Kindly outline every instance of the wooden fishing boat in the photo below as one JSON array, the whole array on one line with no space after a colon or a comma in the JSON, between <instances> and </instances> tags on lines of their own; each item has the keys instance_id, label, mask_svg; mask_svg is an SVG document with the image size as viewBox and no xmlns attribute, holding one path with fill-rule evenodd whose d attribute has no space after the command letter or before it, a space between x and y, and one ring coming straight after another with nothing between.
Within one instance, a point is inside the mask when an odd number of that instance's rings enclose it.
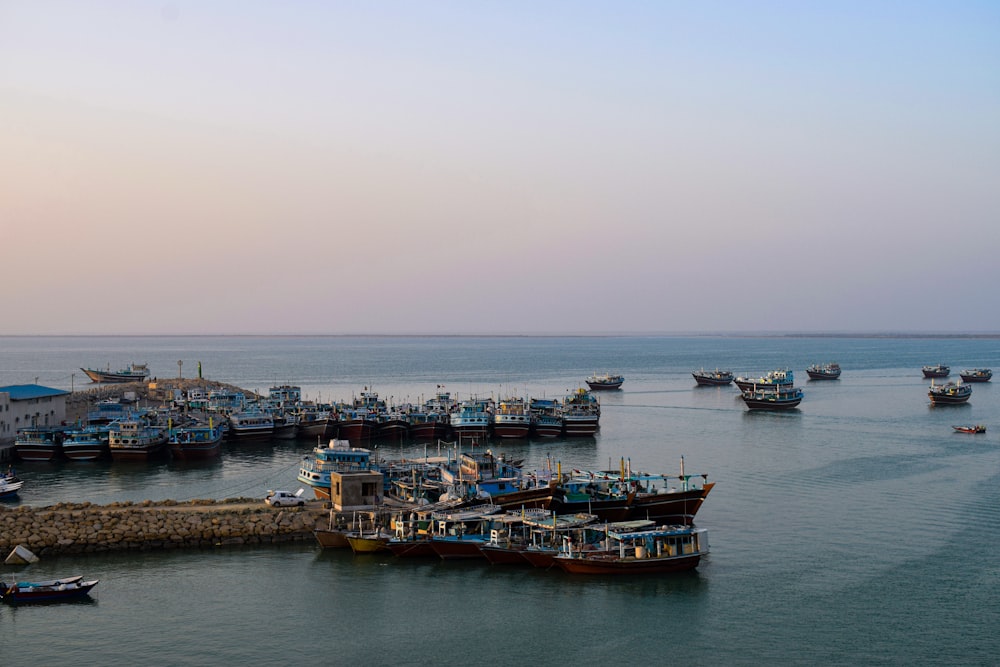
<instances>
[{"instance_id":1,"label":"wooden fishing boat","mask_svg":"<svg viewBox=\"0 0 1000 667\"><path fill-rule=\"evenodd\" d=\"M964 369L960 372L960 376L963 382L989 382L992 377L992 373L991 369L985 368L977 368L973 369Z\"/></svg>"},{"instance_id":2,"label":"wooden fishing boat","mask_svg":"<svg viewBox=\"0 0 1000 667\"><path fill-rule=\"evenodd\" d=\"M346 537L350 547L355 554L366 554L382 552L389 552L387 545L392 536L377 530L376 532L367 534L359 534L348 533Z\"/></svg>"},{"instance_id":3,"label":"wooden fishing boat","mask_svg":"<svg viewBox=\"0 0 1000 667\"><path fill-rule=\"evenodd\" d=\"M922 373L925 378L936 378L947 377L950 373L950 367L943 364L938 364L934 365L922 366Z\"/></svg>"},{"instance_id":4,"label":"wooden fishing boat","mask_svg":"<svg viewBox=\"0 0 1000 667\"><path fill-rule=\"evenodd\" d=\"M710 370L701 369L691 373L699 386L723 386L731 384L734 380L734 376L732 372L728 370L718 370L720 369Z\"/></svg>"},{"instance_id":5,"label":"wooden fishing boat","mask_svg":"<svg viewBox=\"0 0 1000 667\"><path fill-rule=\"evenodd\" d=\"M223 436L223 427L221 423L216 424L210 417L208 424L198 424L170 429L168 439L169 447L172 455L181 460L201 460L213 458L220 455Z\"/></svg>"},{"instance_id":6,"label":"wooden fishing boat","mask_svg":"<svg viewBox=\"0 0 1000 667\"><path fill-rule=\"evenodd\" d=\"M84 427L69 430L65 432L62 444L62 453L67 459L77 461L92 461L109 457L110 425L89 425Z\"/></svg>"},{"instance_id":7,"label":"wooden fishing boat","mask_svg":"<svg viewBox=\"0 0 1000 667\"><path fill-rule=\"evenodd\" d=\"M136 382L145 380L148 376L149 372L147 364L139 364L133 363L123 369L116 371L110 371L110 364L106 370L86 368L80 368L94 383L117 383Z\"/></svg>"},{"instance_id":8,"label":"wooden fishing boat","mask_svg":"<svg viewBox=\"0 0 1000 667\"><path fill-rule=\"evenodd\" d=\"M759 388L778 389L791 389L794 384L794 374L792 370L779 369L771 371L764 375L756 378L748 376L739 376L734 379L735 383L740 390L747 390L755 387Z\"/></svg>"},{"instance_id":9,"label":"wooden fishing boat","mask_svg":"<svg viewBox=\"0 0 1000 667\"><path fill-rule=\"evenodd\" d=\"M959 383L948 382L940 385L931 385L928 391L928 395L933 405L953 405L966 403L972 395L972 389L970 385Z\"/></svg>"},{"instance_id":10,"label":"wooden fishing boat","mask_svg":"<svg viewBox=\"0 0 1000 667\"><path fill-rule=\"evenodd\" d=\"M59 601L79 598L88 595L90 590L98 584L98 580L84 581L82 575L66 578L43 581L6 583L0 581L0 598L9 603L26 603Z\"/></svg>"},{"instance_id":11,"label":"wooden fishing boat","mask_svg":"<svg viewBox=\"0 0 1000 667\"><path fill-rule=\"evenodd\" d=\"M619 389L623 383L624 379L623 375L607 373L600 374L595 373L586 379L586 383L591 390L612 390Z\"/></svg>"},{"instance_id":12,"label":"wooden fishing boat","mask_svg":"<svg viewBox=\"0 0 1000 667\"><path fill-rule=\"evenodd\" d=\"M485 557L478 547L489 540L489 517L499 513L502 509L499 505L486 504L433 514L433 530L430 542L435 553L443 559L459 559L482 558Z\"/></svg>"},{"instance_id":13,"label":"wooden fishing boat","mask_svg":"<svg viewBox=\"0 0 1000 667\"><path fill-rule=\"evenodd\" d=\"M18 457L24 461L54 461L62 456L62 445L66 428L45 426L37 427L33 426L18 429L15 436L14 449Z\"/></svg>"},{"instance_id":14,"label":"wooden fishing boat","mask_svg":"<svg viewBox=\"0 0 1000 667\"><path fill-rule=\"evenodd\" d=\"M707 529L688 526L664 526L653 529L628 532L607 531L607 550L592 551L568 549L555 557L554 562L565 571L572 574L645 574L687 571L697 567L701 559L709 550Z\"/></svg>"},{"instance_id":15,"label":"wooden fishing boat","mask_svg":"<svg viewBox=\"0 0 1000 667\"><path fill-rule=\"evenodd\" d=\"M815 380L832 380L839 379L842 371L838 363L827 363L825 364L816 364L809 366L806 370L810 379Z\"/></svg>"},{"instance_id":16,"label":"wooden fishing boat","mask_svg":"<svg viewBox=\"0 0 1000 667\"><path fill-rule=\"evenodd\" d=\"M804 395L801 389L789 386L780 388L776 386L767 388L759 387L743 390L741 396L749 410L788 410L797 407L801 402Z\"/></svg>"}]
</instances>

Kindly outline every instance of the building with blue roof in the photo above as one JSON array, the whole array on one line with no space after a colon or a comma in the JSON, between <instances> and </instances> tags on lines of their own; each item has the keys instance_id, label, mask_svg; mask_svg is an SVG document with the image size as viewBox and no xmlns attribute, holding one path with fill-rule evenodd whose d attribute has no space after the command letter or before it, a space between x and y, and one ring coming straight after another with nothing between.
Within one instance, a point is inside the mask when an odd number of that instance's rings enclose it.
<instances>
[{"instance_id":1,"label":"building with blue roof","mask_svg":"<svg viewBox=\"0 0 1000 667\"><path fill-rule=\"evenodd\" d=\"M66 391L34 384L0 386L0 459L9 458L13 450L12 446L18 429L33 426L56 426L62 424L66 417L66 397L71 393Z\"/></svg>"}]
</instances>

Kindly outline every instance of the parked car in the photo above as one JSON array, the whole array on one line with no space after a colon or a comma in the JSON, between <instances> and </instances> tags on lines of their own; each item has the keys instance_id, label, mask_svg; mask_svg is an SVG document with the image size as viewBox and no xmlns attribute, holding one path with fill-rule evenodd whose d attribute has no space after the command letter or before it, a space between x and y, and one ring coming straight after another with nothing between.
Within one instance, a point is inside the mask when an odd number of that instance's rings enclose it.
<instances>
[{"instance_id":1,"label":"parked car","mask_svg":"<svg viewBox=\"0 0 1000 667\"><path fill-rule=\"evenodd\" d=\"M264 500L269 505L273 507L288 506L304 506L306 501L301 495L304 492L300 489L296 494L289 491L277 490L269 490Z\"/></svg>"}]
</instances>

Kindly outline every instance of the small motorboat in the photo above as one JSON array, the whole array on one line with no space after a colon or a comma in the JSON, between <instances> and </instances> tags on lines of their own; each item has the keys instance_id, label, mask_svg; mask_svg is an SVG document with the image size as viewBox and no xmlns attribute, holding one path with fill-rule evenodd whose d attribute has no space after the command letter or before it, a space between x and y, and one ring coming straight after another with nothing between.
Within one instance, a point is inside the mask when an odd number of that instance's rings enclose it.
<instances>
[{"instance_id":1,"label":"small motorboat","mask_svg":"<svg viewBox=\"0 0 1000 667\"><path fill-rule=\"evenodd\" d=\"M0 582L0 597L4 602L15 603L48 602L67 600L85 597L93 587L98 584L98 580L84 581L82 575L72 577L50 580L30 582L25 581L12 583Z\"/></svg>"},{"instance_id":2,"label":"small motorboat","mask_svg":"<svg viewBox=\"0 0 1000 667\"><path fill-rule=\"evenodd\" d=\"M11 500L16 498L23 485L23 481L19 479L12 471L7 473L0 473L0 500Z\"/></svg>"},{"instance_id":3,"label":"small motorboat","mask_svg":"<svg viewBox=\"0 0 1000 667\"><path fill-rule=\"evenodd\" d=\"M975 425L957 425L953 426L953 429L958 432L967 433L986 433L986 426L982 424L977 424Z\"/></svg>"}]
</instances>

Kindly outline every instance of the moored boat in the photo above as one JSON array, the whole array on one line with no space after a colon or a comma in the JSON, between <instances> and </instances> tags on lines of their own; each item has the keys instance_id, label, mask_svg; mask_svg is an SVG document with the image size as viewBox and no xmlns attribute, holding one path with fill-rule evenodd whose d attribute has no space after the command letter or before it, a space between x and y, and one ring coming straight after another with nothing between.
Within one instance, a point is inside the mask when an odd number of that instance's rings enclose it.
<instances>
[{"instance_id":1,"label":"moored boat","mask_svg":"<svg viewBox=\"0 0 1000 667\"><path fill-rule=\"evenodd\" d=\"M967 402L971 396L972 392L972 387L967 384L949 382L944 384L936 385L932 383L928 391L928 395L933 405L949 405L962 404Z\"/></svg>"},{"instance_id":2,"label":"moored boat","mask_svg":"<svg viewBox=\"0 0 1000 667\"><path fill-rule=\"evenodd\" d=\"M950 367L943 364L938 364L934 365L927 365L922 367L922 373L925 378L938 378L947 377L950 373Z\"/></svg>"},{"instance_id":3,"label":"moored boat","mask_svg":"<svg viewBox=\"0 0 1000 667\"><path fill-rule=\"evenodd\" d=\"M791 388L794 384L794 375L792 370L778 369L769 372L763 376L755 378L748 376L739 376L734 379L735 384L742 390L753 389L754 387L783 388Z\"/></svg>"},{"instance_id":4,"label":"moored boat","mask_svg":"<svg viewBox=\"0 0 1000 667\"><path fill-rule=\"evenodd\" d=\"M60 457L62 453L62 444L66 428L60 427L44 427L27 427L19 429L16 433L14 443L14 451L22 461L52 461Z\"/></svg>"},{"instance_id":5,"label":"moored boat","mask_svg":"<svg viewBox=\"0 0 1000 667\"><path fill-rule=\"evenodd\" d=\"M0 582L0 597L4 602L13 603L51 602L79 598L88 595L91 589L98 584L98 580L84 581L82 576L76 576L67 578L30 582L26 581L9 583Z\"/></svg>"},{"instance_id":6,"label":"moored boat","mask_svg":"<svg viewBox=\"0 0 1000 667\"><path fill-rule=\"evenodd\" d=\"M595 373L586 379L586 383L591 390L610 390L619 389L623 383L624 379L622 375L609 373L599 374Z\"/></svg>"},{"instance_id":7,"label":"moored boat","mask_svg":"<svg viewBox=\"0 0 1000 667\"><path fill-rule=\"evenodd\" d=\"M795 408L801 403L804 395L802 389L791 387L764 387L758 386L742 391L741 396L748 409L753 410L787 410Z\"/></svg>"},{"instance_id":8,"label":"moored boat","mask_svg":"<svg viewBox=\"0 0 1000 667\"><path fill-rule=\"evenodd\" d=\"M529 411L531 419L530 435L541 438L551 438L560 436L563 432L562 405L560 401L552 399L541 399L531 398L529 404Z\"/></svg>"},{"instance_id":9,"label":"moored boat","mask_svg":"<svg viewBox=\"0 0 1000 667\"><path fill-rule=\"evenodd\" d=\"M392 536L379 530L369 533L347 533L346 538L352 551L356 554L367 554L383 552L388 552L389 550L387 545Z\"/></svg>"},{"instance_id":10,"label":"moored boat","mask_svg":"<svg viewBox=\"0 0 1000 667\"><path fill-rule=\"evenodd\" d=\"M528 438L531 426L531 418L528 401L519 397L510 397L499 401L493 417L493 435L500 438Z\"/></svg>"},{"instance_id":11,"label":"moored boat","mask_svg":"<svg viewBox=\"0 0 1000 667\"><path fill-rule=\"evenodd\" d=\"M599 428L600 410L600 405L597 399L587 389L579 388L564 399L562 407L563 434L568 437L593 436Z\"/></svg>"},{"instance_id":12,"label":"moored boat","mask_svg":"<svg viewBox=\"0 0 1000 667\"><path fill-rule=\"evenodd\" d=\"M349 440L331 440L327 445L314 448L311 457L305 457L300 467L297 479L312 488L316 500L331 500L331 472L346 473L361 472L371 470L371 449L352 447Z\"/></svg>"},{"instance_id":13,"label":"moored boat","mask_svg":"<svg viewBox=\"0 0 1000 667\"><path fill-rule=\"evenodd\" d=\"M982 424L976 424L974 425L957 425L953 426L953 429L958 432L975 434L986 433L986 426Z\"/></svg>"},{"instance_id":14,"label":"moored boat","mask_svg":"<svg viewBox=\"0 0 1000 667\"><path fill-rule=\"evenodd\" d=\"M482 443L488 439L492 425L493 405L492 399L481 399L475 398L461 401L451 412L449 416L449 422L454 436L460 443L472 441Z\"/></svg>"},{"instance_id":15,"label":"moored boat","mask_svg":"<svg viewBox=\"0 0 1000 667\"><path fill-rule=\"evenodd\" d=\"M274 419L272 415L262 410L245 410L231 413L228 418L229 424L228 434L231 439L243 441L261 440L270 439L274 432Z\"/></svg>"},{"instance_id":16,"label":"moored boat","mask_svg":"<svg viewBox=\"0 0 1000 667\"><path fill-rule=\"evenodd\" d=\"M728 370L722 370L718 369L712 370L699 369L701 370L691 372L698 385L707 386L723 386L731 384L734 380L734 376L732 372Z\"/></svg>"},{"instance_id":17,"label":"moored boat","mask_svg":"<svg viewBox=\"0 0 1000 667\"><path fill-rule=\"evenodd\" d=\"M807 369L807 374L811 380L830 380L839 379L841 372L841 367L836 363L830 363L810 365Z\"/></svg>"},{"instance_id":18,"label":"moored boat","mask_svg":"<svg viewBox=\"0 0 1000 667\"><path fill-rule=\"evenodd\" d=\"M137 364L133 363L123 369L116 371L110 371L110 364L106 370L86 368L80 368L94 383L122 383L143 381L149 376L149 372L147 364Z\"/></svg>"},{"instance_id":19,"label":"moored boat","mask_svg":"<svg viewBox=\"0 0 1000 667\"><path fill-rule=\"evenodd\" d=\"M502 511L500 506L489 504L475 506L451 510L432 514L433 531L431 536L430 545L437 555L446 560L459 559L484 558L483 554L478 547L488 541L489 517Z\"/></svg>"},{"instance_id":20,"label":"moored boat","mask_svg":"<svg viewBox=\"0 0 1000 667\"><path fill-rule=\"evenodd\" d=\"M7 473L0 475L0 500L10 500L16 498L23 485L23 480L20 479L11 471Z\"/></svg>"},{"instance_id":21,"label":"moored boat","mask_svg":"<svg viewBox=\"0 0 1000 667\"><path fill-rule=\"evenodd\" d=\"M973 369L964 369L960 372L960 376L963 382L989 382L992 377L992 373L991 369L985 368L977 368Z\"/></svg>"},{"instance_id":22,"label":"moored boat","mask_svg":"<svg viewBox=\"0 0 1000 667\"><path fill-rule=\"evenodd\" d=\"M169 430L168 443L172 455L182 460L200 460L214 458L220 454L223 435L223 423L215 423L214 418L210 418L207 424L197 424L175 428Z\"/></svg>"},{"instance_id":23,"label":"moored boat","mask_svg":"<svg viewBox=\"0 0 1000 667\"><path fill-rule=\"evenodd\" d=\"M168 453L168 440L166 430L154 424L145 416L139 415L112 424L109 433L109 450L113 461L147 461L157 458Z\"/></svg>"},{"instance_id":24,"label":"moored boat","mask_svg":"<svg viewBox=\"0 0 1000 667\"><path fill-rule=\"evenodd\" d=\"M375 438L382 442L402 442L408 438L409 424L405 412L399 409L393 408L385 411L377 415L375 429Z\"/></svg>"},{"instance_id":25,"label":"moored boat","mask_svg":"<svg viewBox=\"0 0 1000 667\"><path fill-rule=\"evenodd\" d=\"M702 558L709 550L707 529L688 526L659 526L654 529L626 532L608 531L606 549L594 551L568 549L555 557L554 562L565 571L572 574L638 574L680 572L695 569Z\"/></svg>"},{"instance_id":26,"label":"moored boat","mask_svg":"<svg viewBox=\"0 0 1000 667\"><path fill-rule=\"evenodd\" d=\"M82 461L91 461L106 458L109 454L110 425L91 425L84 427L67 430L64 435L62 446L63 455L69 460Z\"/></svg>"}]
</instances>

